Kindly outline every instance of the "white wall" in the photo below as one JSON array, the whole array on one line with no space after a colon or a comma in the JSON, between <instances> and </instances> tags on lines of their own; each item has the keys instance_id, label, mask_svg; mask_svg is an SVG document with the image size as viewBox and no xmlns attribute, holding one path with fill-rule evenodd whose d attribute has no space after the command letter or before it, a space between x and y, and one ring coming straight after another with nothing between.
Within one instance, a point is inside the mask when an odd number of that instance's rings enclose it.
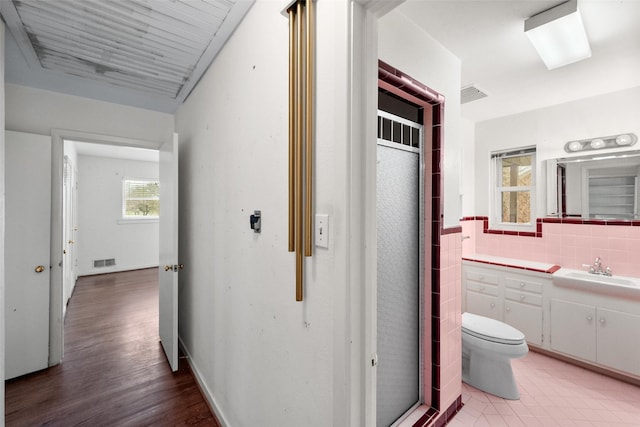
<instances>
[{"instance_id":1,"label":"white wall","mask_svg":"<svg viewBox=\"0 0 640 427\"><path fill-rule=\"evenodd\" d=\"M181 137L180 162L180 259L186 266L180 274L180 337L221 420L229 426L311 426L348 425L347 419L333 419L338 405L345 406L349 378L333 375L348 358L348 344L344 338L347 316L339 309L347 292L347 173L348 153L347 130L347 2L317 2L317 43L315 211L330 214L329 249L314 249L313 257L305 260L305 301L295 302L295 254L287 252L288 66L288 20L280 13L286 2L257 1L184 105L176 113L176 128ZM255 234L249 227L249 216L256 208L262 211L262 234Z\"/></svg>"},{"instance_id":2,"label":"white wall","mask_svg":"<svg viewBox=\"0 0 640 427\"><path fill-rule=\"evenodd\" d=\"M170 141L173 135L174 119L172 115L100 101L15 85L6 84L6 129L49 136L52 129L61 129L127 138L161 142Z\"/></svg>"},{"instance_id":3,"label":"white wall","mask_svg":"<svg viewBox=\"0 0 640 427\"><path fill-rule=\"evenodd\" d=\"M461 151L461 165L460 176L462 192L461 209L461 215L462 217L475 215L475 190L474 186L475 180L475 165L476 161L475 150L475 124L469 120L462 118L460 122L461 126L461 134L462 138Z\"/></svg>"},{"instance_id":4,"label":"white wall","mask_svg":"<svg viewBox=\"0 0 640 427\"><path fill-rule=\"evenodd\" d=\"M4 181L5 169L5 161L4 157L5 147L4 135L5 125L5 96L4 73L4 22L0 19L0 271L5 272L4 268L5 206L5 185ZM5 286L4 274L0 274L0 378L5 378L4 360L5 350L4 304ZM4 413L5 415L4 404L5 399L4 387L0 387L0 425L4 425Z\"/></svg>"},{"instance_id":5,"label":"white wall","mask_svg":"<svg viewBox=\"0 0 640 427\"><path fill-rule=\"evenodd\" d=\"M640 135L640 87L635 88L566 103L546 108L478 123L476 125L475 154L475 192L476 196L475 215L489 216L489 194L490 182L489 178L490 152L498 150L535 145L537 146L537 217L545 216L545 179L542 164L545 160L553 158L570 157L563 149L566 142L571 141L631 132Z\"/></svg>"},{"instance_id":6,"label":"white wall","mask_svg":"<svg viewBox=\"0 0 640 427\"><path fill-rule=\"evenodd\" d=\"M461 213L460 199L461 189L460 173L461 169L461 143L460 95L461 67L460 60L404 15L396 10L379 19L379 56L381 60L398 69L445 96L444 127L444 159L442 167L444 174L444 226L458 226Z\"/></svg>"},{"instance_id":7,"label":"white wall","mask_svg":"<svg viewBox=\"0 0 640 427\"><path fill-rule=\"evenodd\" d=\"M159 230L157 221L140 223L119 221L122 217L122 183L124 178L158 179L158 163L80 155L77 162L78 168L78 239L77 244L78 256L78 275L98 274L142 268L158 266L158 246ZM113 267L93 268L93 260L109 259L114 257L117 264Z\"/></svg>"}]
</instances>

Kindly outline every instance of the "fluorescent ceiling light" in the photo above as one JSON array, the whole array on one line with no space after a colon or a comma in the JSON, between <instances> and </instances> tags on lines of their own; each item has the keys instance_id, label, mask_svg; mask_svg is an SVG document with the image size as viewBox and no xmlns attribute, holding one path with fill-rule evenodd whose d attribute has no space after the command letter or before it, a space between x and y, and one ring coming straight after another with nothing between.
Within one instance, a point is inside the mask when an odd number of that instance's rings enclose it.
<instances>
[{"instance_id":1,"label":"fluorescent ceiling light","mask_svg":"<svg viewBox=\"0 0 640 427\"><path fill-rule=\"evenodd\" d=\"M566 2L533 16L525 20L525 32L549 70L564 66L591 57L591 51L584 26L577 5L577 0L570 0Z\"/></svg>"}]
</instances>

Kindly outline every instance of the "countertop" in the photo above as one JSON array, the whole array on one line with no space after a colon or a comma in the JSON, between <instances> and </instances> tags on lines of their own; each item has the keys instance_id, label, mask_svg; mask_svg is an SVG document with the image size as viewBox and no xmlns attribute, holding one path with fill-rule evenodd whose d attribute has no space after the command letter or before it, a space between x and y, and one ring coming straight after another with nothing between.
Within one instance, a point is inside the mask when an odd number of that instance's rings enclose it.
<instances>
[{"instance_id":1,"label":"countertop","mask_svg":"<svg viewBox=\"0 0 640 427\"><path fill-rule=\"evenodd\" d=\"M546 263L516 259L480 254L473 254L462 257L463 261L470 261L493 265L520 269L528 271L532 271L550 274L552 274L562 267L551 263Z\"/></svg>"}]
</instances>

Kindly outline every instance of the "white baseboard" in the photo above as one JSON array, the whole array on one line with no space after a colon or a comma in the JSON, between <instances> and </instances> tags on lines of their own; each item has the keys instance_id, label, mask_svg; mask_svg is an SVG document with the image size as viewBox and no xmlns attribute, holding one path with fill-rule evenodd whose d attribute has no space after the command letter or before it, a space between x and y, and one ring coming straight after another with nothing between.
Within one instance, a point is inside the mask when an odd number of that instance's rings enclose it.
<instances>
[{"instance_id":1,"label":"white baseboard","mask_svg":"<svg viewBox=\"0 0 640 427\"><path fill-rule=\"evenodd\" d=\"M186 355L188 363L201 391L222 427L229 427L229 423L228 421L222 412L213 395L203 378L197 366L191 356L181 337L178 337L180 347L184 354Z\"/></svg>"}]
</instances>

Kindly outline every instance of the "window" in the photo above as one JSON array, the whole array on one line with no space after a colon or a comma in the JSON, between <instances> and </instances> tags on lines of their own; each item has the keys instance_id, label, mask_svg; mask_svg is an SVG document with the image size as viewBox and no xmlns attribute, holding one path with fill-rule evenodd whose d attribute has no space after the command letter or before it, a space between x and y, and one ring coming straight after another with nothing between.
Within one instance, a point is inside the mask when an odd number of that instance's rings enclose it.
<instances>
[{"instance_id":1,"label":"window","mask_svg":"<svg viewBox=\"0 0 640 427\"><path fill-rule=\"evenodd\" d=\"M492 153L492 157L495 173L495 180L494 184L495 194L493 206L493 227L496 228L517 230L522 229L533 229L535 225L535 165L535 146L506 152Z\"/></svg>"},{"instance_id":2,"label":"window","mask_svg":"<svg viewBox=\"0 0 640 427\"><path fill-rule=\"evenodd\" d=\"M124 219L157 219L159 216L159 183L157 180L129 179L123 179L123 203L122 210Z\"/></svg>"}]
</instances>

